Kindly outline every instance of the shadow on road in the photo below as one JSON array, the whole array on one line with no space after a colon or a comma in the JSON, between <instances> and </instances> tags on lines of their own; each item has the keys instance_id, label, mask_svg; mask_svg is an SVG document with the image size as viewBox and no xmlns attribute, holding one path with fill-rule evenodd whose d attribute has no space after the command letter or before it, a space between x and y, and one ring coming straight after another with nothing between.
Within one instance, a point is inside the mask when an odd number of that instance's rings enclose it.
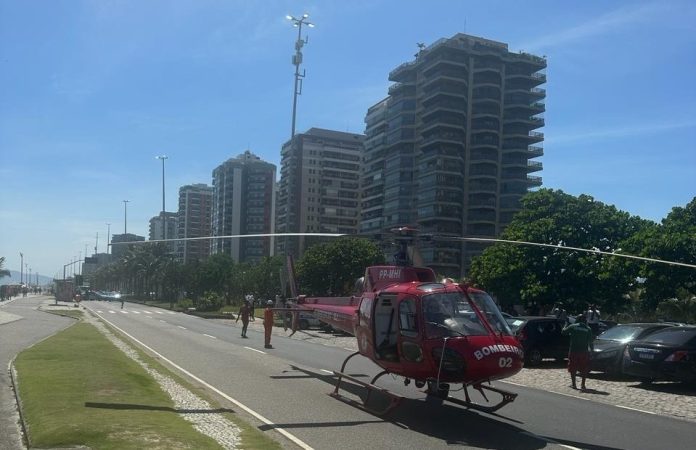
<instances>
[{"instance_id":1,"label":"shadow on road","mask_svg":"<svg viewBox=\"0 0 696 450\"><path fill-rule=\"evenodd\" d=\"M614 450L613 447L591 445L587 443L557 439L551 436L538 436L517 425L523 423L500 414L487 414L453 405L432 397L425 397L421 399L403 398L398 406L387 414L380 415L361 409L376 419L371 420L336 422L289 423L262 426L260 429L278 427L286 428L352 426L370 423L388 422L406 430L411 430L443 441L450 445L460 445L491 449L509 449L534 450L547 447L551 443L558 443L579 448L598 450ZM271 377L274 379L283 380L314 378L324 382L334 388L337 376L318 373L291 365L291 370L284 371L283 375ZM345 395L351 395L365 400L367 391L364 387L345 381L340 387ZM384 397L373 393L370 403L383 401L375 397ZM350 375L354 377L368 377L365 375Z\"/></svg>"}]
</instances>

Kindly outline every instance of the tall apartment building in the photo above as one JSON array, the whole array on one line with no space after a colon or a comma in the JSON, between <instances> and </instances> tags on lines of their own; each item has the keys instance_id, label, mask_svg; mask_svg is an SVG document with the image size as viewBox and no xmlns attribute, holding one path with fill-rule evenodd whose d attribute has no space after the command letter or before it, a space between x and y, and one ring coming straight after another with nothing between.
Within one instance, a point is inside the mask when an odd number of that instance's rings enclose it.
<instances>
[{"instance_id":1,"label":"tall apartment building","mask_svg":"<svg viewBox=\"0 0 696 450\"><path fill-rule=\"evenodd\" d=\"M281 151L281 176L278 194L278 214L276 227L277 233L338 233L353 234L357 232L359 219L359 189L360 161L364 136L360 134L349 133L316 128L311 128L306 133L297 134L289 141L284 144ZM304 236L297 238L279 238L276 246L279 254L291 254L298 258L310 243Z\"/></svg>"},{"instance_id":2,"label":"tall apartment building","mask_svg":"<svg viewBox=\"0 0 696 450\"><path fill-rule=\"evenodd\" d=\"M179 191L178 212L178 230L177 235L179 239L211 236L212 232L211 220L212 212L213 187L203 184L194 184L180 187ZM177 257L179 261L186 264L194 261L206 259L210 255L211 240L194 240L186 241L182 240L177 242Z\"/></svg>"},{"instance_id":3,"label":"tall apartment building","mask_svg":"<svg viewBox=\"0 0 696 450\"><path fill-rule=\"evenodd\" d=\"M546 59L529 54L509 52L506 44L464 34L458 34L448 39L441 39L418 53L414 61L400 65L389 74L389 80L396 82L389 88L388 97L370 108L366 117L366 134L364 160L361 179L361 232L379 232L398 225L412 225L427 233L456 236L493 237L499 235L520 208L519 199L531 189L541 185L541 177L529 175L542 169L542 163L532 159L542 155L543 134L534 130L545 125L543 119L545 91L537 86L546 82ZM460 276L466 272L472 257L481 253L487 244L474 243L430 242L421 246L424 262L441 274Z\"/></svg>"},{"instance_id":4,"label":"tall apartment building","mask_svg":"<svg viewBox=\"0 0 696 450\"><path fill-rule=\"evenodd\" d=\"M128 251L134 247L134 245L123 244L129 242L140 242L145 241L145 237L137 235L130 233L126 233L122 234L113 234L111 237L111 244L117 244L112 246L111 253L113 259L111 260L116 260L122 257L128 253Z\"/></svg>"},{"instance_id":5,"label":"tall apartment building","mask_svg":"<svg viewBox=\"0 0 696 450\"><path fill-rule=\"evenodd\" d=\"M229 159L213 170L212 224L212 236L224 236L246 234L267 234L273 232L275 216L275 201L274 197L276 166L261 159L248 150L236 158ZM272 239L266 238L216 239L211 242L211 253L228 253L236 262L256 262L272 254Z\"/></svg>"},{"instance_id":6,"label":"tall apartment building","mask_svg":"<svg viewBox=\"0 0 696 450\"><path fill-rule=\"evenodd\" d=\"M178 214L174 212L160 212L157 216L153 217L149 220L149 240L160 240L165 239L164 230L164 226L166 226L166 239L174 239L177 237L178 219Z\"/></svg>"}]
</instances>

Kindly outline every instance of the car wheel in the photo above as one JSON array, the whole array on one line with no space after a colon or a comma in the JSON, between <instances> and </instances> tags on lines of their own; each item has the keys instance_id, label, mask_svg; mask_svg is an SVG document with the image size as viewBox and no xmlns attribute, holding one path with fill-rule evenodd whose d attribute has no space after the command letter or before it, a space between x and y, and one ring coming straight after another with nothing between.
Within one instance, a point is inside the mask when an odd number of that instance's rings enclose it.
<instances>
[{"instance_id":1,"label":"car wheel","mask_svg":"<svg viewBox=\"0 0 696 450\"><path fill-rule=\"evenodd\" d=\"M527 353L526 357L527 365L530 366L537 366L541 364L542 360L542 355L540 350L536 348L531 348Z\"/></svg>"}]
</instances>

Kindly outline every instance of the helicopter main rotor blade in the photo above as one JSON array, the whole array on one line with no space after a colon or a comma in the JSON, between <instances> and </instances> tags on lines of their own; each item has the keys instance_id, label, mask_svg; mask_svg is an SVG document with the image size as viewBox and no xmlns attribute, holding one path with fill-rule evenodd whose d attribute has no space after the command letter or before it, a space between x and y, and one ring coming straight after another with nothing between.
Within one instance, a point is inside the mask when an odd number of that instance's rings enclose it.
<instances>
[{"instance_id":1,"label":"helicopter main rotor blade","mask_svg":"<svg viewBox=\"0 0 696 450\"><path fill-rule=\"evenodd\" d=\"M185 238L179 238L139 241L114 242L107 245L123 245L142 244L164 242L171 242L203 240L210 240L236 238L251 238L274 237L309 237L313 236L318 237L335 237L350 236L346 234L332 233L269 233L265 234L251 234L237 235L215 236L209 236Z\"/></svg>"},{"instance_id":2,"label":"helicopter main rotor blade","mask_svg":"<svg viewBox=\"0 0 696 450\"><path fill-rule=\"evenodd\" d=\"M442 240L468 241L477 242L510 243L508 244L520 245L544 247L564 250L585 252L587 253L607 255L646 261L665 264L692 268L696 269L696 264L691 264L671 261L620 253L602 251L598 249L588 249L552 244L547 244L523 241L519 241L491 238L456 237L438 236L433 236L433 239Z\"/></svg>"}]
</instances>

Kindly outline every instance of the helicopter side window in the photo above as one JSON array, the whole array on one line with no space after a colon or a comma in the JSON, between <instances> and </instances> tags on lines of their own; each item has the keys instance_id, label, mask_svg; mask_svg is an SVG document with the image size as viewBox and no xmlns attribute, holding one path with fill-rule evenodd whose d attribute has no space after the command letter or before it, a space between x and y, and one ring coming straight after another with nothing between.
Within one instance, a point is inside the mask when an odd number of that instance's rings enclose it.
<instances>
[{"instance_id":1,"label":"helicopter side window","mask_svg":"<svg viewBox=\"0 0 696 450\"><path fill-rule=\"evenodd\" d=\"M402 336L415 337L418 335L418 330L416 306L415 298L406 298L400 302L399 308L400 330Z\"/></svg>"}]
</instances>

